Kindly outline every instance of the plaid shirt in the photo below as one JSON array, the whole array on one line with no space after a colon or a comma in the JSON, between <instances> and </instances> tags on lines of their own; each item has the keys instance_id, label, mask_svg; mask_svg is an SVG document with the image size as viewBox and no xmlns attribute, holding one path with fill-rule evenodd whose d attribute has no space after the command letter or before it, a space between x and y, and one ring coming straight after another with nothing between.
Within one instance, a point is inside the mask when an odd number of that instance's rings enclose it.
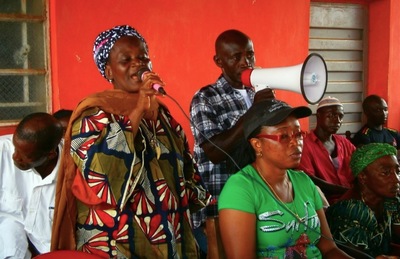
<instances>
[{"instance_id":1,"label":"plaid shirt","mask_svg":"<svg viewBox=\"0 0 400 259\"><path fill-rule=\"evenodd\" d=\"M213 164L207 157L200 145L212 137L226 130L230 129L247 110L245 100L241 93L231 86L222 75L218 79L215 84L206 86L195 93L190 106L191 128L195 140L194 149L194 157L198 165L198 169L206 186L216 202L222 189L229 176L226 169L226 162L222 162L218 164ZM209 217L214 217L218 215L217 202L207 206L205 210L193 215L194 222L194 226L197 227L205 220L205 214ZM253 103L255 93L252 89L246 88L250 99Z\"/></svg>"}]
</instances>

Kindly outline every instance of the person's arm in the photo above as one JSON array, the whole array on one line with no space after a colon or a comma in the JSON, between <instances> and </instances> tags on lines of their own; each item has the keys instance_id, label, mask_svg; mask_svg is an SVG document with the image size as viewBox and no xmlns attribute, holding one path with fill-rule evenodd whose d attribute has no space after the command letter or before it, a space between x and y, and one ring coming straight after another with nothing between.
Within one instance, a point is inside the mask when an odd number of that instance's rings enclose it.
<instances>
[{"instance_id":1,"label":"person's arm","mask_svg":"<svg viewBox=\"0 0 400 259\"><path fill-rule=\"evenodd\" d=\"M243 133L243 117L241 117L234 126L229 129L224 131L219 134L213 136L209 141L205 141L201 144L201 148L203 149L210 161L216 164L221 162L227 158L226 153L230 153L237 143L238 139L244 138Z\"/></svg>"},{"instance_id":2,"label":"person's arm","mask_svg":"<svg viewBox=\"0 0 400 259\"><path fill-rule=\"evenodd\" d=\"M2 212L0 215L0 242L1 246L0 253L0 258L31 258L31 254L28 248L28 242L26 233L24 229L24 225L15 217Z\"/></svg>"},{"instance_id":3,"label":"person's arm","mask_svg":"<svg viewBox=\"0 0 400 259\"><path fill-rule=\"evenodd\" d=\"M159 105L156 97L160 93L153 89L152 84L163 84L159 77L152 72L148 72L143 78L142 85L137 93L129 94L135 96L135 108L131 109L128 115L129 119L131 123L133 135L136 136L140 123L141 119L143 118L151 120L156 120L158 112Z\"/></svg>"},{"instance_id":4,"label":"person's arm","mask_svg":"<svg viewBox=\"0 0 400 259\"><path fill-rule=\"evenodd\" d=\"M323 206L324 211L325 210L330 206L329 202L319 186L316 186L316 188L318 192L321 197L322 202Z\"/></svg>"},{"instance_id":5,"label":"person's arm","mask_svg":"<svg viewBox=\"0 0 400 259\"><path fill-rule=\"evenodd\" d=\"M236 124L229 129L224 131L219 134L215 135L210 139L212 143L206 140L201 144L201 148L203 149L210 161L216 164L221 162L227 158L227 155L223 151L227 152L228 154L235 148L239 138L244 138L243 131L243 115L237 122ZM268 88L255 93L254 103L264 100L271 99L275 99L275 94L273 90Z\"/></svg>"},{"instance_id":6,"label":"person's arm","mask_svg":"<svg viewBox=\"0 0 400 259\"><path fill-rule=\"evenodd\" d=\"M342 186L330 183L316 176L316 171L319 169L316 165L315 159L317 159L316 154L319 150L317 150L316 146L312 144L314 142L308 142L304 141L303 151L300 164L297 169L304 171L321 190L324 194L328 196L338 194L340 195L345 193L348 189ZM311 138L310 135L305 138ZM314 133L309 133L312 134Z\"/></svg>"},{"instance_id":7,"label":"person's arm","mask_svg":"<svg viewBox=\"0 0 400 259\"><path fill-rule=\"evenodd\" d=\"M334 195L336 194L341 195L348 191L348 188L339 185L328 183L327 181L323 180L322 179L312 175L309 175L309 176L315 184L316 185L320 188L325 195Z\"/></svg>"},{"instance_id":8,"label":"person's arm","mask_svg":"<svg viewBox=\"0 0 400 259\"><path fill-rule=\"evenodd\" d=\"M337 247L334 241L329 228L325 215L324 211L320 208L317 212L320 221L321 231L321 237L317 245L317 246L321 252L323 258L354 258L347 254Z\"/></svg>"},{"instance_id":9,"label":"person's arm","mask_svg":"<svg viewBox=\"0 0 400 259\"><path fill-rule=\"evenodd\" d=\"M247 258L249 259L256 258L256 228L255 230L256 222L256 216L253 214L237 210L229 209L223 209L219 211L219 219L221 235L222 241L227 258L234 259L238 259Z\"/></svg>"}]
</instances>

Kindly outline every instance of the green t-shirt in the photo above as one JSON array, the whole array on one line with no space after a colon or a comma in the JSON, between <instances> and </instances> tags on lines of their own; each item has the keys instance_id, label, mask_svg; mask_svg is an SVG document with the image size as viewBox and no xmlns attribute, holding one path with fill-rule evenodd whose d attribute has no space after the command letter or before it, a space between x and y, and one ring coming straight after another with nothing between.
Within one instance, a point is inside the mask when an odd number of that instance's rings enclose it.
<instances>
[{"instance_id":1,"label":"green t-shirt","mask_svg":"<svg viewBox=\"0 0 400 259\"><path fill-rule=\"evenodd\" d=\"M320 222L316 210L322 209L322 200L314 184L308 176L303 172L291 170L287 170L288 176L292 183L294 190L294 201L285 205L292 211L298 214L304 223L299 223L296 217L293 215L275 199L273 194L252 166L248 165L240 171L230 177L223 188L218 201L218 209L233 209L255 214L257 218L256 227L257 233L257 254L259 257L276 258L297 258L296 254L306 254L307 258L322 258L320 251L316 246L320 237Z\"/></svg>"}]
</instances>

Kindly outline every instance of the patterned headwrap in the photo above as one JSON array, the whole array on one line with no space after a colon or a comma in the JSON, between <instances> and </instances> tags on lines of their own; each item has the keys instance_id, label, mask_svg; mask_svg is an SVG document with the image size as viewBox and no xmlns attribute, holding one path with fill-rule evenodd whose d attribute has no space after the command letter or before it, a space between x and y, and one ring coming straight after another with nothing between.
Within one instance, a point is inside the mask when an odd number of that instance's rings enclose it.
<instances>
[{"instance_id":1,"label":"patterned headwrap","mask_svg":"<svg viewBox=\"0 0 400 259\"><path fill-rule=\"evenodd\" d=\"M94 60L102 76L106 78L105 72L105 68L107 60L108 60L110 51L115 43L118 39L124 36L135 36L140 40L147 45L145 39L141 36L137 30L128 25L120 25L108 30L101 32L97 37L94 43L93 54Z\"/></svg>"},{"instance_id":2,"label":"patterned headwrap","mask_svg":"<svg viewBox=\"0 0 400 259\"><path fill-rule=\"evenodd\" d=\"M350 166L355 177L369 165L377 159L384 156L389 155L395 155L396 157L397 152L396 148L391 145L384 143L371 143L360 147L355 150L351 157Z\"/></svg>"}]
</instances>

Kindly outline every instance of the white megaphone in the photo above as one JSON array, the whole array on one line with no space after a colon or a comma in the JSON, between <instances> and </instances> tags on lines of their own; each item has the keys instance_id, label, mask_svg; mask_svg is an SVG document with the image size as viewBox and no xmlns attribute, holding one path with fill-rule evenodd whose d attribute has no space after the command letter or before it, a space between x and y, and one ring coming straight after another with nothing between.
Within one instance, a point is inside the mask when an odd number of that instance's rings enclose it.
<instances>
[{"instance_id":1,"label":"white megaphone","mask_svg":"<svg viewBox=\"0 0 400 259\"><path fill-rule=\"evenodd\" d=\"M324 59L318 54L312 52L305 60L303 64L293 66L273 68L250 69L243 71L241 76L242 82L245 86L254 87L256 92L257 92L266 88L287 90L301 93L306 101L311 104L317 104L322 98L326 90L328 79L327 68Z\"/></svg>"}]
</instances>

